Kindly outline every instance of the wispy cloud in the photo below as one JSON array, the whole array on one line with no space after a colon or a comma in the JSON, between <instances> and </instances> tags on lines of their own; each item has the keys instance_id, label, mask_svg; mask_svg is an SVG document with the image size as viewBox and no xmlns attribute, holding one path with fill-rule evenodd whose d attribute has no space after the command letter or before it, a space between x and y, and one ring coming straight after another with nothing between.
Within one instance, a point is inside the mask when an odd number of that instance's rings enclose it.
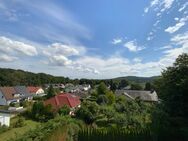
<instances>
[{"instance_id":1,"label":"wispy cloud","mask_svg":"<svg viewBox=\"0 0 188 141\"><path fill-rule=\"evenodd\" d=\"M161 13L171 8L174 2L174 0L153 0L149 3L151 4L143 10L145 11L143 12L148 13L150 9L154 9L155 11L159 11L159 13Z\"/></svg>"},{"instance_id":2,"label":"wispy cloud","mask_svg":"<svg viewBox=\"0 0 188 141\"><path fill-rule=\"evenodd\" d=\"M176 32L177 31L186 24L186 21L188 21L188 16L182 18L178 21L179 22L175 24L177 25L171 26L165 29L165 32L172 33Z\"/></svg>"},{"instance_id":3,"label":"wispy cloud","mask_svg":"<svg viewBox=\"0 0 188 141\"><path fill-rule=\"evenodd\" d=\"M142 46L138 46L136 40L131 40L133 41L129 41L124 44L124 48L125 46L129 51L133 52L137 52L142 50L146 48Z\"/></svg>"},{"instance_id":4,"label":"wispy cloud","mask_svg":"<svg viewBox=\"0 0 188 141\"><path fill-rule=\"evenodd\" d=\"M188 2L187 2L183 4L181 8L180 6L180 9L177 11L181 12L188 6Z\"/></svg>"},{"instance_id":5,"label":"wispy cloud","mask_svg":"<svg viewBox=\"0 0 188 141\"><path fill-rule=\"evenodd\" d=\"M118 44L122 43L122 38L114 38L111 43L115 45Z\"/></svg>"}]
</instances>

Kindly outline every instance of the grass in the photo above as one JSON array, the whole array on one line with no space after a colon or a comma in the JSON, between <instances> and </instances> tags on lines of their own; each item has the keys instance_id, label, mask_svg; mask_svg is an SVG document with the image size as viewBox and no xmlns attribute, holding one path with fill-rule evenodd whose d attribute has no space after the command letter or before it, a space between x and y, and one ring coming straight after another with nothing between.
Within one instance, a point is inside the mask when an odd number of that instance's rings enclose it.
<instances>
[{"instance_id":1,"label":"grass","mask_svg":"<svg viewBox=\"0 0 188 141\"><path fill-rule=\"evenodd\" d=\"M37 125L41 124L40 123L30 120L25 120L25 125L22 127L16 128L12 128L9 130L5 132L0 134L0 141L6 141L16 137L17 136L22 135L28 131L37 127ZM16 117L11 119L11 124L13 124L18 118Z\"/></svg>"}]
</instances>

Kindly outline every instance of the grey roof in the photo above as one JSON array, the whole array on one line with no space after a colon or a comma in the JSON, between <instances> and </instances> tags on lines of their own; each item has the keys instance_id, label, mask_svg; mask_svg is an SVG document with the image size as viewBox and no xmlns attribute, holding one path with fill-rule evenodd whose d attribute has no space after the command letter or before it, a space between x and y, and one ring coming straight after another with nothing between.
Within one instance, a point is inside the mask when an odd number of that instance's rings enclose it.
<instances>
[{"instance_id":1,"label":"grey roof","mask_svg":"<svg viewBox=\"0 0 188 141\"><path fill-rule=\"evenodd\" d=\"M13 88L17 91L16 92L23 95L23 97L26 97L31 96L31 95L28 90L25 86L16 86Z\"/></svg>"},{"instance_id":2,"label":"grey roof","mask_svg":"<svg viewBox=\"0 0 188 141\"><path fill-rule=\"evenodd\" d=\"M124 95L132 99L134 99L139 97L141 100L146 101L156 102L158 101L158 97L156 92L154 91L147 91L133 90L116 90L116 95Z\"/></svg>"}]
</instances>

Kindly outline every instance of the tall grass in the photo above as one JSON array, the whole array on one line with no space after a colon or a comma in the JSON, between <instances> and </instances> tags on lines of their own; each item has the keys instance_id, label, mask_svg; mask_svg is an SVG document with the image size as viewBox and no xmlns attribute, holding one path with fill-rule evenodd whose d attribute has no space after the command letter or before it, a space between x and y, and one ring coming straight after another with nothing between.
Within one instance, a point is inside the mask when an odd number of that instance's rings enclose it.
<instances>
[{"instance_id":1,"label":"tall grass","mask_svg":"<svg viewBox=\"0 0 188 141\"><path fill-rule=\"evenodd\" d=\"M78 136L78 141L152 141L153 139L149 130L135 131L128 131L124 129L121 128L117 129L101 129L103 130L97 129L87 128L79 131Z\"/></svg>"}]
</instances>

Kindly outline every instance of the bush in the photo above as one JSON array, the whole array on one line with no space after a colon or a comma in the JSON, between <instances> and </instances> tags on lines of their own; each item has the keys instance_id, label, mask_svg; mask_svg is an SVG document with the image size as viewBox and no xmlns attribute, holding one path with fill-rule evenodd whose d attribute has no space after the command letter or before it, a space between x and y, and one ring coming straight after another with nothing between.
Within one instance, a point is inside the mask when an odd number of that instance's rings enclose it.
<instances>
[{"instance_id":1,"label":"bush","mask_svg":"<svg viewBox=\"0 0 188 141\"><path fill-rule=\"evenodd\" d=\"M6 131L10 129L8 127L4 125L2 127L0 124L0 133L6 132Z\"/></svg>"},{"instance_id":2,"label":"bush","mask_svg":"<svg viewBox=\"0 0 188 141\"><path fill-rule=\"evenodd\" d=\"M25 126L25 119L23 117L19 117L17 121L13 124L13 128L16 128Z\"/></svg>"},{"instance_id":3,"label":"bush","mask_svg":"<svg viewBox=\"0 0 188 141\"><path fill-rule=\"evenodd\" d=\"M41 102L35 102L33 105L32 109L31 110L31 118L37 121L44 122L48 121L50 119L54 118L54 113L53 113L51 105L43 106L45 105Z\"/></svg>"},{"instance_id":4,"label":"bush","mask_svg":"<svg viewBox=\"0 0 188 141\"><path fill-rule=\"evenodd\" d=\"M62 116L69 115L70 111L70 108L66 105L63 106L63 107L59 109L58 113Z\"/></svg>"}]
</instances>

